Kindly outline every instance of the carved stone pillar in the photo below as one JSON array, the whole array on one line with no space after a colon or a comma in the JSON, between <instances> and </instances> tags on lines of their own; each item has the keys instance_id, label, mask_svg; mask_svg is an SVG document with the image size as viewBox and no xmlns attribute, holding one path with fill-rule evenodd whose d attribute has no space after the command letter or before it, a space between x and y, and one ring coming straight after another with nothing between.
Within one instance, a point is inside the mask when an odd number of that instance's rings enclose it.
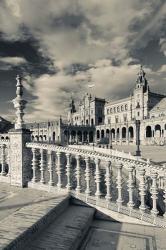
<instances>
[{"instance_id":1,"label":"carved stone pillar","mask_svg":"<svg viewBox=\"0 0 166 250\"><path fill-rule=\"evenodd\" d=\"M111 163L112 162L108 161L106 166L106 170L105 179L106 187L107 191L105 192L107 192L105 198L107 201L110 201L112 197L111 196Z\"/></svg>"},{"instance_id":2,"label":"carved stone pillar","mask_svg":"<svg viewBox=\"0 0 166 250\"><path fill-rule=\"evenodd\" d=\"M156 172L152 172L151 176L152 180L151 193L152 196L150 197L152 197L153 205L151 212L154 216L157 216L158 212L157 207L157 198L158 200L157 195L158 195L157 180L157 174Z\"/></svg>"},{"instance_id":3,"label":"carved stone pillar","mask_svg":"<svg viewBox=\"0 0 166 250\"><path fill-rule=\"evenodd\" d=\"M6 148L5 144L2 144L1 149L2 150L1 153L1 175L4 176L6 175L5 168L5 146Z\"/></svg>"},{"instance_id":4,"label":"carved stone pillar","mask_svg":"<svg viewBox=\"0 0 166 250\"><path fill-rule=\"evenodd\" d=\"M49 149L47 153L48 159L48 164L49 178L49 185L52 186L54 185L53 176L53 171L52 156L52 151L50 150Z\"/></svg>"},{"instance_id":5,"label":"carved stone pillar","mask_svg":"<svg viewBox=\"0 0 166 250\"><path fill-rule=\"evenodd\" d=\"M77 179L76 193L79 194L81 190L80 181L81 174L80 171L80 155L76 155L76 163L77 161L76 170L76 181Z\"/></svg>"},{"instance_id":6,"label":"carved stone pillar","mask_svg":"<svg viewBox=\"0 0 166 250\"><path fill-rule=\"evenodd\" d=\"M133 165L128 165L128 170L129 174L128 185L129 198L128 207L132 209L134 206L133 198L134 184L134 179L133 172L135 168Z\"/></svg>"},{"instance_id":7,"label":"carved stone pillar","mask_svg":"<svg viewBox=\"0 0 166 250\"><path fill-rule=\"evenodd\" d=\"M32 156L33 154L32 159L32 164L33 176L32 181L33 183L37 182L37 178L36 174L37 166L36 151L38 151L34 148L32 148Z\"/></svg>"},{"instance_id":8,"label":"carved stone pillar","mask_svg":"<svg viewBox=\"0 0 166 250\"><path fill-rule=\"evenodd\" d=\"M91 192L90 189L90 159L91 158L87 157L85 159L86 164L85 175L86 184L86 188L85 192L87 196L89 196Z\"/></svg>"},{"instance_id":9,"label":"carved stone pillar","mask_svg":"<svg viewBox=\"0 0 166 250\"><path fill-rule=\"evenodd\" d=\"M70 163L70 153L66 153L67 162L66 167L66 173L67 179L67 183L66 187L68 191L71 189L71 177L70 166L71 168Z\"/></svg>"},{"instance_id":10,"label":"carved stone pillar","mask_svg":"<svg viewBox=\"0 0 166 250\"><path fill-rule=\"evenodd\" d=\"M62 186L62 175L61 177L62 173L61 160L61 152L57 152L56 155L57 153L57 169L58 181L57 186L59 190Z\"/></svg>"},{"instance_id":11,"label":"carved stone pillar","mask_svg":"<svg viewBox=\"0 0 166 250\"><path fill-rule=\"evenodd\" d=\"M101 194L100 187L100 179L101 181L100 172L100 167L99 169L100 160L99 159L95 159L95 163L96 167L95 176L96 190L95 195L97 199L100 198Z\"/></svg>"},{"instance_id":12,"label":"carved stone pillar","mask_svg":"<svg viewBox=\"0 0 166 250\"><path fill-rule=\"evenodd\" d=\"M141 206L140 204L139 208L142 213L144 213L146 209L145 200L146 191L145 182L145 170L144 168L140 168L139 171L139 176L140 176L139 180L140 180L139 187L139 191L141 202Z\"/></svg>"},{"instance_id":13,"label":"carved stone pillar","mask_svg":"<svg viewBox=\"0 0 166 250\"><path fill-rule=\"evenodd\" d=\"M10 159L10 147L8 144L7 153L7 157L8 171L7 176L11 176L11 172Z\"/></svg>"},{"instance_id":14,"label":"carved stone pillar","mask_svg":"<svg viewBox=\"0 0 166 250\"><path fill-rule=\"evenodd\" d=\"M40 152L41 157L40 160L40 169L41 175L40 182L44 184L45 183L44 176L45 167L44 156L44 151L41 147Z\"/></svg>"},{"instance_id":15,"label":"carved stone pillar","mask_svg":"<svg viewBox=\"0 0 166 250\"><path fill-rule=\"evenodd\" d=\"M123 167L121 163L120 164L116 164L117 172L117 182L118 196L117 202L118 206L118 210L120 208L123 202L122 195L122 167Z\"/></svg>"}]
</instances>

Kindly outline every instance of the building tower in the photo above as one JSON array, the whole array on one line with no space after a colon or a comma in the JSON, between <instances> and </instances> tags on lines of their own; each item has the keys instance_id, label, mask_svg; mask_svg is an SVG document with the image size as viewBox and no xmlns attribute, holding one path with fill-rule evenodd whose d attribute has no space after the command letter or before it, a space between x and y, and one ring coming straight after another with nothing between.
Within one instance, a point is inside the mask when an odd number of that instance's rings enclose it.
<instances>
[{"instance_id":1,"label":"building tower","mask_svg":"<svg viewBox=\"0 0 166 250\"><path fill-rule=\"evenodd\" d=\"M132 117L136 119L137 120L141 120L145 119L148 115L148 103L149 89L148 82L145 75L147 74L144 71L142 65L138 73L138 77L137 78L135 87L133 95L133 101L132 106L134 117Z\"/></svg>"}]
</instances>

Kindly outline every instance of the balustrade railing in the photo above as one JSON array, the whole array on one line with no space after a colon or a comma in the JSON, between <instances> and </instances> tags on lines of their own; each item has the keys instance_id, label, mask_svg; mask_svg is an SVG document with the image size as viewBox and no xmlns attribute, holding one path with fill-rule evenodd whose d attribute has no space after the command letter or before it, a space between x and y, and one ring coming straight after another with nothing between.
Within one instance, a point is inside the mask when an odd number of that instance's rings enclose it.
<instances>
[{"instance_id":1,"label":"balustrade railing","mask_svg":"<svg viewBox=\"0 0 166 250\"><path fill-rule=\"evenodd\" d=\"M96 205L103 206L149 222L166 226L166 220L164 219L166 214L166 174L162 170L162 178L158 175L161 173L146 163L127 159L125 160L118 157L112 156L97 152L90 152L85 150L40 143L27 143L26 146L32 149L32 178L28 185L35 187L42 188L50 190L65 190L77 198ZM161 219L165 223L161 223Z\"/></svg>"}]
</instances>

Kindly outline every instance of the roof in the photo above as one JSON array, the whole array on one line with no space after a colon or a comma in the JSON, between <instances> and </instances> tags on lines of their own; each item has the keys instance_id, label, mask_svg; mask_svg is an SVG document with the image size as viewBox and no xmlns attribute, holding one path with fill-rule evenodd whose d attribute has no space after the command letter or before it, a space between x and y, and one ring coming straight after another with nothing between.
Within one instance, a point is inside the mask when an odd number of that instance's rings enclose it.
<instances>
[{"instance_id":1,"label":"roof","mask_svg":"<svg viewBox=\"0 0 166 250\"><path fill-rule=\"evenodd\" d=\"M166 97L162 99L149 111L152 112L158 112L165 111L166 109Z\"/></svg>"}]
</instances>

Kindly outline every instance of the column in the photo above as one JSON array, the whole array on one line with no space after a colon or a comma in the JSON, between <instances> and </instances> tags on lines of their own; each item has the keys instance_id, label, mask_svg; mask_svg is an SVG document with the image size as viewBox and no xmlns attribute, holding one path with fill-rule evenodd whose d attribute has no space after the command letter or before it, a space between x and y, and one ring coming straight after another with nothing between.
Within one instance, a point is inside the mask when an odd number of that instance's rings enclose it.
<instances>
[{"instance_id":1,"label":"column","mask_svg":"<svg viewBox=\"0 0 166 250\"><path fill-rule=\"evenodd\" d=\"M61 175L62 175L61 160L61 152L57 152L56 155L57 153L57 169L58 181L57 186L59 190L62 186L62 180Z\"/></svg>"},{"instance_id":2,"label":"column","mask_svg":"<svg viewBox=\"0 0 166 250\"><path fill-rule=\"evenodd\" d=\"M81 190L80 181L81 174L80 171L80 155L76 155L76 165L77 163L76 168L76 181L77 179L76 193L79 194Z\"/></svg>"},{"instance_id":3,"label":"column","mask_svg":"<svg viewBox=\"0 0 166 250\"><path fill-rule=\"evenodd\" d=\"M129 165L128 168L129 175L128 184L129 200L128 204L127 204L130 209L132 209L134 206L133 198L134 184L134 178L133 174L135 167L133 165Z\"/></svg>"},{"instance_id":4,"label":"column","mask_svg":"<svg viewBox=\"0 0 166 250\"><path fill-rule=\"evenodd\" d=\"M99 199L101 195L100 186L100 178L101 180L100 173L99 165L100 163L100 159L95 159L95 163L96 167L95 176L96 190L95 195L97 199Z\"/></svg>"},{"instance_id":5,"label":"column","mask_svg":"<svg viewBox=\"0 0 166 250\"><path fill-rule=\"evenodd\" d=\"M54 185L53 176L53 171L52 156L52 151L50 150L49 149L47 153L48 157L48 164L49 178L49 185L52 186Z\"/></svg>"},{"instance_id":6,"label":"column","mask_svg":"<svg viewBox=\"0 0 166 250\"><path fill-rule=\"evenodd\" d=\"M7 157L8 171L7 176L11 176L11 172L10 159L10 149L8 144L7 151Z\"/></svg>"},{"instance_id":7,"label":"column","mask_svg":"<svg viewBox=\"0 0 166 250\"><path fill-rule=\"evenodd\" d=\"M2 150L1 153L1 175L4 176L6 175L5 168L5 144L2 144L1 149Z\"/></svg>"},{"instance_id":8,"label":"column","mask_svg":"<svg viewBox=\"0 0 166 250\"><path fill-rule=\"evenodd\" d=\"M45 183L44 176L45 167L44 169L45 165L44 162L45 164L44 159L44 151L41 147L40 152L41 157L40 160L40 168L41 176L40 181L43 185Z\"/></svg>"},{"instance_id":9,"label":"column","mask_svg":"<svg viewBox=\"0 0 166 250\"><path fill-rule=\"evenodd\" d=\"M114 166L116 167L118 172L117 173L117 182L118 196L117 202L118 206L118 212L123 202L122 197L122 164L120 163L117 164Z\"/></svg>"},{"instance_id":10,"label":"column","mask_svg":"<svg viewBox=\"0 0 166 250\"><path fill-rule=\"evenodd\" d=\"M157 207L157 198L158 200L157 195L158 195L157 184L157 174L156 172L152 172L151 176L152 180L151 192L153 205L151 212L154 216L157 216L158 212Z\"/></svg>"},{"instance_id":11,"label":"column","mask_svg":"<svg viewBox=\"0 0 166 250\"><path fill-rule=\"evenodd\" d=\"M139 187L139 191L141 202L141 206L140 204L139 208L142 213L144 213L146 209L145 200L146 191L145 184L145 170L144 168L140 168L139 171L139 178L140 176L139 180L140 179Z\"/></svg>"},{"instance_id":12,"label":"column","mask_svg":"<svg viewBox=\"0 0 166 250\"><path fill-rule=\"evenodd\" d=\"M108 202L110 201L112 197L111 196L111 163L112 162L108 161L106 167L105 181L106 185L106 190L107 188L106 193L107 191L105 198Z\"/></svg>"},{"instance_id":13,"label":"column","mask_svg":"<svg viewBox=\"0 0 166 250\"><path fill-rule=\"evenodd\" d=\"M70 153L66 153L67 162L66 167L66 173L67 179L67 183L66 187L68 191L71 189L71 179L70 164Z\"/></svg>"},{"instance_id":14,"label":"column","mask_svg":"<svg viewBox=\"0 0 166 250\"><path fill-rule=\"evenodd\" d=\"M86 164L85 175L86 184L86 188L85 192L87 196L89 196L91 192L90 189L90 159L91 158L87 157L85 159Z\"/></svg>"},{"instance_id":15,"label":"column","mask_svg":"<svg viewBox=\"0 0 166 250\"><path fill-rule=\"evenodd\" d=\"M37 182L37 178L36 174L37 166L36 151L38 151L34 148L32 148L32 156L33 154L32 158L33 156L32 160L32 164L33 176L32 181L33 183Z\"/></svg>"}]
</instances>

